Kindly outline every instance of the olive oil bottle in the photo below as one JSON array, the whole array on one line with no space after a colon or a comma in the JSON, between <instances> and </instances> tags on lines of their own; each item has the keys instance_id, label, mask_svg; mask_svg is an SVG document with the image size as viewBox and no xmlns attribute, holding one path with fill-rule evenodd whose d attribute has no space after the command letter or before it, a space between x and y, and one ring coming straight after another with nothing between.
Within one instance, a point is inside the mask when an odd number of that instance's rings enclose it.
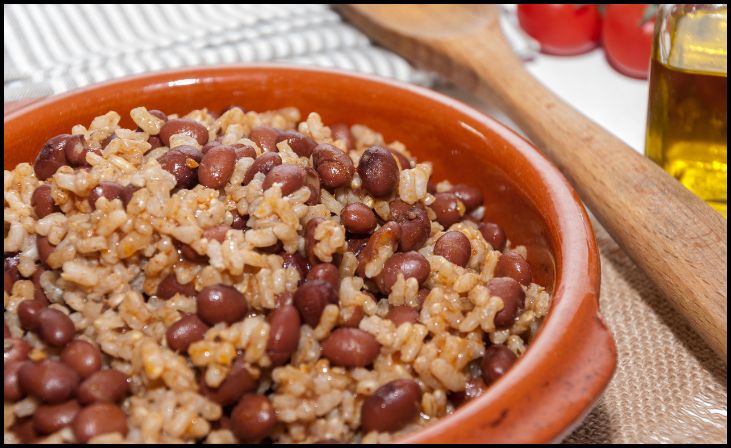
<instances>
[{"instance_id":1,"label":"olive oil bottle","mask_svg":"<svg viewBox=\"0 0 731 448\"><path fill-rule=\"evenodd\" d=\"M689 189L707 202L726 218L727 204L727 5L662 5L657 19L650 76L650 87L646 144L646 154Z\"/></svg>"}]
</instances>

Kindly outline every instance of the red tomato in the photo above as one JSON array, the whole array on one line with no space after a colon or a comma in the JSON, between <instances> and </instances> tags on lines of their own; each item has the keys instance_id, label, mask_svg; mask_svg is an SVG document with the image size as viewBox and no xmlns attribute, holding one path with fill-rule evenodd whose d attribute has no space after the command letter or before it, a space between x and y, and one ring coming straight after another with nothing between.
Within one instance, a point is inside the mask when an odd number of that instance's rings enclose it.
<instances>
[{"instance_id":1,"label":"red tomato","mask_svg":"<svg viewBox=\"0 0 731 448\"><path fill-rule=\"evenodd\" d=\"M543 52L558 55L571 55L585 52L593 48L598 44L601 28L601 17L597 5L547 4L519 4L517 10L519 23L526 32L540 43Z\"/></svg>"},{"instance_id":2,"label":"red tomato","mask_svg":"<svg viewBox=\"0 0 731 448\"><path fill-rule=\"evenodd\" d=\"M655 18L654 14L649 18L644 17L650 5L643 4L610 4L606 6L604 21L602 28L602 43L604 47L609 61L613 67L622 73L637 78L647 78L650 64Z\"/></svg>"}]
</instances>

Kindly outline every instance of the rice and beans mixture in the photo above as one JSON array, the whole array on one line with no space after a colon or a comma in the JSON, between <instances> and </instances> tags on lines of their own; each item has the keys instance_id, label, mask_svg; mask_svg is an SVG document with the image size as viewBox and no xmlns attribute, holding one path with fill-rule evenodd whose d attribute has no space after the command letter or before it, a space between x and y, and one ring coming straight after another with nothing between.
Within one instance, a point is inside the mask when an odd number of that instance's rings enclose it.
<instances>
[{"instance_id":1,"label":"rice and beans mixture","mask_svg":"<svg viewBox=\"0 0 731 448\"><path fill-rule=\"evenodd\" d=\"M480 394L507 371L521 354L549 309L550 295L532 280L524 246L512 245L501 227L485 220L482 192L469 185L431 182L431 163L416 160L400 142L386 143L380 134L362 125L323 124L317 112L303 120L294 107L259 113L232 106L218 115L203 109L179 116L139 107L129 113L137 129L121 129L119 113L110 112L47 141L33 164L23 163L4 173L4 442L209 442L385 442L437 420Z\"/></svg>"}]
</instances>

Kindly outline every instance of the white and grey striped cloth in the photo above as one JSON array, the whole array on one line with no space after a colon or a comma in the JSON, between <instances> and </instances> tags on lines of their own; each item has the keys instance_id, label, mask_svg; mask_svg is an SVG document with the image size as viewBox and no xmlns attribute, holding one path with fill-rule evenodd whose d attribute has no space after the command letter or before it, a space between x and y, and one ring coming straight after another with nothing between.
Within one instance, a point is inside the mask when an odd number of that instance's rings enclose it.
<instances>
[{"instance_id":1,"label":"white and grey striped cloth","mask_svg":"<svg viewBox=\"0 0 731 448\"><path fill-rule=\"evenodd\" d=\"M4 5L4 101L55 94L90 84L132 74L197 65L280 61L343 68L428 85L434 79L429 74L416 70L397 55L372 45L364 35L346 23L328 5L207 5L189 4L167 5Z\"/></svg>"},{"instance_id":2,"label":"white and grey striped cloth","mask_svg":"<svg viewBox=\"0 0 731 448\"><path fill-rule=\"evenodd\" d=\"M100 5L94 4L10 5L4 5L4 101L52 95L94 83L139 73L199 65L258 62L283 62L334 67L379 75L424 85L432 85L437 77L415 69L399 56L373 45L366 36L345 22L327 5L204 5L194 4Z\"/></svg>"}]
</instances>

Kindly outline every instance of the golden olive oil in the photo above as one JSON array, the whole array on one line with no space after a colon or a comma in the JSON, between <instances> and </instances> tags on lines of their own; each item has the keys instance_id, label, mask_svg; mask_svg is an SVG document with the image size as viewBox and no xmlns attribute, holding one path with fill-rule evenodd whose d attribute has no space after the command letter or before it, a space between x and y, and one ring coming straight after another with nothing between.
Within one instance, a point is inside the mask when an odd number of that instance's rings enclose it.
<instances>
[{"instance_id":1,"label":"golden olive oil","mask_svg":"<svg viewBox=\"0 0 731 448\"><path fill-rule=\"evenodd\" d=\"M726 217L727 189L727 76L726 53L726 10L723 9L722 22L718 11L695 11L677 18L668 26L669 36L664 45L656 40L651 65L646 154L689 189Z\"/></svg>"}]
</instances>

